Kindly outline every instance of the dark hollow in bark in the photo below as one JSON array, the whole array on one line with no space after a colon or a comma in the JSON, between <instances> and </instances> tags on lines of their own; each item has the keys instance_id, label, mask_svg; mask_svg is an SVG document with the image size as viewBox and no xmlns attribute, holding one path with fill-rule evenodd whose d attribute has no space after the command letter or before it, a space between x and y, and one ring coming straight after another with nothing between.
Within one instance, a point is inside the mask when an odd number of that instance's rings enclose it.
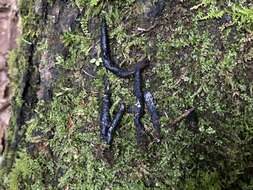
<instances>
[{"instance_id":1,"label":"dark hollow in bark","mask_svg":"<svg viewBox=\"0 0 253 190\"><path fill-rule=\"evenodd\" d=\"M0 139L0 143L2 146L2 150L0 150L0 155L2 155L4 153L6 146L5 136L4 136Z\"/></svg>"},{"instance_id":2,"label":"dark hollow in bark","mask_svg":"<svg viewBox=\"0 0 253 190\"><path fill-rule=\"evenodd\" d=\"M186 118L186 123L189 127L190 130L197 132L198 130L198 123L199 121L197 111L194 109Z\"/></svg>"}]
</instances>

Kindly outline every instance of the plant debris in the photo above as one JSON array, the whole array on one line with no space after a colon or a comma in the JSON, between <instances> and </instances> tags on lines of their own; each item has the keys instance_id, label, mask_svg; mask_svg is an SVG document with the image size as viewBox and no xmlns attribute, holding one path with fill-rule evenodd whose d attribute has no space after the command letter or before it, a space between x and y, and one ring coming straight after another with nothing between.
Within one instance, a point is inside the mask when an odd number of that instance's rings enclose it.
<instances>
[{"instance_id":1,"label":"plant debris","mask_svg":"<svg viewBox=\"0 0 253 190\"><path fill-rule=\"evenodd\" d=\"M172 121L169 125L170 127L174 127L183 120L183 119L188 118L188 120L192 120L194 118L190 117L193 112L195 112L195 108L191 108L187 110L181 115ZM195 115L194 116L195 118Z\"/></svg>"}]
</instances>

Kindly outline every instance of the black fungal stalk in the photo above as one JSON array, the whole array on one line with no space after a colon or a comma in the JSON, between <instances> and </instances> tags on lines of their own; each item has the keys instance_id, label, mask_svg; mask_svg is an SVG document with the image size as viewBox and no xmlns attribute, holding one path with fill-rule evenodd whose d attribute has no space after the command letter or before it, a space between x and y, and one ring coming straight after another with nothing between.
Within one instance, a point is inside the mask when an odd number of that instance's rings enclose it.
<instances>
[{"instance_id":1,"label":"black fungal stalk","mask_svg":"<svg viewBox=\"0 0 253 190\"><path fill-rule=\"evenodd\" d=\"M110 90L110 86L109 82L107 78L104 78L104 91L102 103L102 107L100 117L100 129L101 137L104 141L105 140L107 139L107 135L110 125L111 120L110 115L110 110L111 104L110 97L111 95Z\"/></svg>"},{"instance_id":2,"label":"black fungal stalk","mask_svg":"<svg viewBox=\"0 0 253 190\"><path fill-rule=\"evenodd\" d=\"M160 129L160 118L155 105L155 101L151 93L147 91L147 92L144 93L144 97L145 103L147 107L149 113L151 117L152 122L154 130L155 130L155 137L158 142L160 142L161 138Z\"/></svg>"},{"instance_id":3,"label":"black fungal stalk","mask_svg":"<svg viewBox=\"0 0 253 190\"><path fill-rule=\"evenodd\" d=\"M105 68L117 76L121 78L125 78L129 77L134 74L134 70L130 70L122 69L116 66L112 61L110 53L110 49L108 35L106 20L104 19L102 19L101 30L101 34L100 45L101 47L103 64Z\"/></svg>"},{"instance_id":4,"label":"black fungal stalk","mask_svg":"<svg viewBox=\"0 0 253 190\"><path fill-rule=\"evenodd\" d=\"M111 98L110 86L109 82L107 78L104 78L104 93L103 97L102 106L100 117L100 131L101 137L106 143L111 144L113 137L114 132L115 132L119 125L124 113L125 113L126 109L126 107L124 103L120 103L119 111L116 114L112 122L111 123L110 111L111 103L110 96Z\"/></svg>"},{"instance_id":5,"label":"black fungal stalk","mask_svg":"<svg viewBox=\"0 0 253 190\"><path fill-rule=\"evenodd\" d=\"M144 114L144 97L142 89L142 77L141 73L143 66L144 62L137 64L135 69L134 88L134 94L136 98L135 111L134 124L135 122L137 137L137 144L142 144L146 135L144 126L143 125L141 121L142 118Z\"/></svg>"},{"instance_id":6,"label":"black fungal stalk","mask_svg":"<svg viewBox=\"0 0 253 190\"><path fill-rule=\"evenodd\" d=\"M133 109L132 108L128 108L121 102L120 108L113 121L111 123L109 111L111 106L110 99L110 93L108 81L105 84L105 90L103 99L102 112L100 116L100 121L101 135L102 139L106 141L109 145L112 141L112 137L120 122L123 116L126 111L134 113L134 123L136 127L137 145L145 145L147 135L143 124L141 120L144 114L144 107L146 102L149 113L150 113L154 129L155 129L155 136L158 142L160 141L160 125L158 113L156 109L155 103L152 94L148 92L144 94L142 90L142 78L141 71L150 63L146 59L140 62L136 65L134 69L126 70L128 69L122 69L116 66L111 59L109 41L106 20L102 18L101 29L101 33L100 42L102 55L103 65L105 68L120 78L125 78L129 77L134 76L134 87L133 91L136 98L136 103Z\"/></svg>"},{"instance_id":7,"label":"black fungal stalk","mask_svg":"<svg viewBox=\"0 0 253 190\"><path fill-rule=\"evenodd\" d=\"M125 104L123 103L121 103L120 106L119 110L116 114L114 118L108 131L107 139L107 143L110 144L111 144L113 136L114 133L119 126L120 122L121 121L126 110Z\"/></svg>"}]
</instances>

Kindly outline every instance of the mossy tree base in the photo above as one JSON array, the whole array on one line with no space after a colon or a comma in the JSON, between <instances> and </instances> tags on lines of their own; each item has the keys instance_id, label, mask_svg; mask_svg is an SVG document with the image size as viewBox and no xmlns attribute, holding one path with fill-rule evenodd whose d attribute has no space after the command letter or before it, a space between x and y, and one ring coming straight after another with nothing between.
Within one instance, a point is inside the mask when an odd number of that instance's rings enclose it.
<instances>
[{"instance_id":1,"label":"mossy tree base","mask_svg":"<svg viewBox=\"0 0 253 190\"><path fill-rule=\"evenodd\" d=\"M157 1L106 1L94 0L90 1L78 0L69 1L51 0L20 0L20 9L22 20L23 34L19 41L19 48L10 55L9 65L14 91L12 125L9 132L9 144L5 157L5 162L0 173L0 188L7 189L150 189L252 189L252 182L253 145L252 141L253 115L253 70L251 64L253 60L253 17L252 4L249 0L238 3L209 1L166 1L159 10L159 14L148 14L152 10L152 5L157 6ZM119 79L112 74L106 72L101 63L99 41L99 26L101 16L106 16L109 24L113 59L117 64L124 68L130 67L145 57L150 58L151 66L144 73L146 88L151 90L155 97L161 117L162 131L161 145L151 141L145 151L137 148L132 114L124 115L121 126L111 147L104 145L100 140L98 119L103 87L103 75L107 74L112 82L112 97L114 104L111 111L116 112L119 101L123 98L127 105L134 105L135 99L132 92L133 80ZM198 130L190 130L187 122L182 122L172 129L168 125L190 107L195 107L199 117ZM143 119L146 130L152 133L151 121L148 116Z\"/></svg>"}]
</instances>

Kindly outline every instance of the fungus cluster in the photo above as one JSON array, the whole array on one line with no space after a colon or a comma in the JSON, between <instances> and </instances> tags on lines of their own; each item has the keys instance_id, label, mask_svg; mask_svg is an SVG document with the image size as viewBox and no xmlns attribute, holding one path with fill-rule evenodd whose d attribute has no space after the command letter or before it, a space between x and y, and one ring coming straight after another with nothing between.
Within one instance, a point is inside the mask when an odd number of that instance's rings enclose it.
<instances>
[{"instance_id":1,"label":"fungus cluster","mask_svg":"<svg viewBox=\"0 0 253 190\"><path fill-rule=\"evenodd\" d=\"M144 114L144 109L146 105L152 121L155 132L155 137L158 142L160 142L160 127L159 116L155 104L154 98L150 92L143 92L142 87L142 72L149 64L148 60L144 60L136 64L133 68L128 70L120 68L112 61L110 51L107 27L106 20L103 18L101 26L101 37L100 42L102 54L103 65L106 69L114 74L120 78L127 78L134 77L134 82L133 93L136 98L136 102L133 110L134 114L134 123L136 127L136 132L137 144L141 144L143 141L146 135L145 129L141 120ZM101 137L106 143L111 144L114 132L118 127L123 116L126 111L126 106L122 101L120 104L119 109L111 122L110 112L111 102L110 98L111 94L110 90L110 86L108 78L105 75L104 80L104 92L102 102L102 106L100 116L100 129Z\"/></svg>"}]
</instances>

